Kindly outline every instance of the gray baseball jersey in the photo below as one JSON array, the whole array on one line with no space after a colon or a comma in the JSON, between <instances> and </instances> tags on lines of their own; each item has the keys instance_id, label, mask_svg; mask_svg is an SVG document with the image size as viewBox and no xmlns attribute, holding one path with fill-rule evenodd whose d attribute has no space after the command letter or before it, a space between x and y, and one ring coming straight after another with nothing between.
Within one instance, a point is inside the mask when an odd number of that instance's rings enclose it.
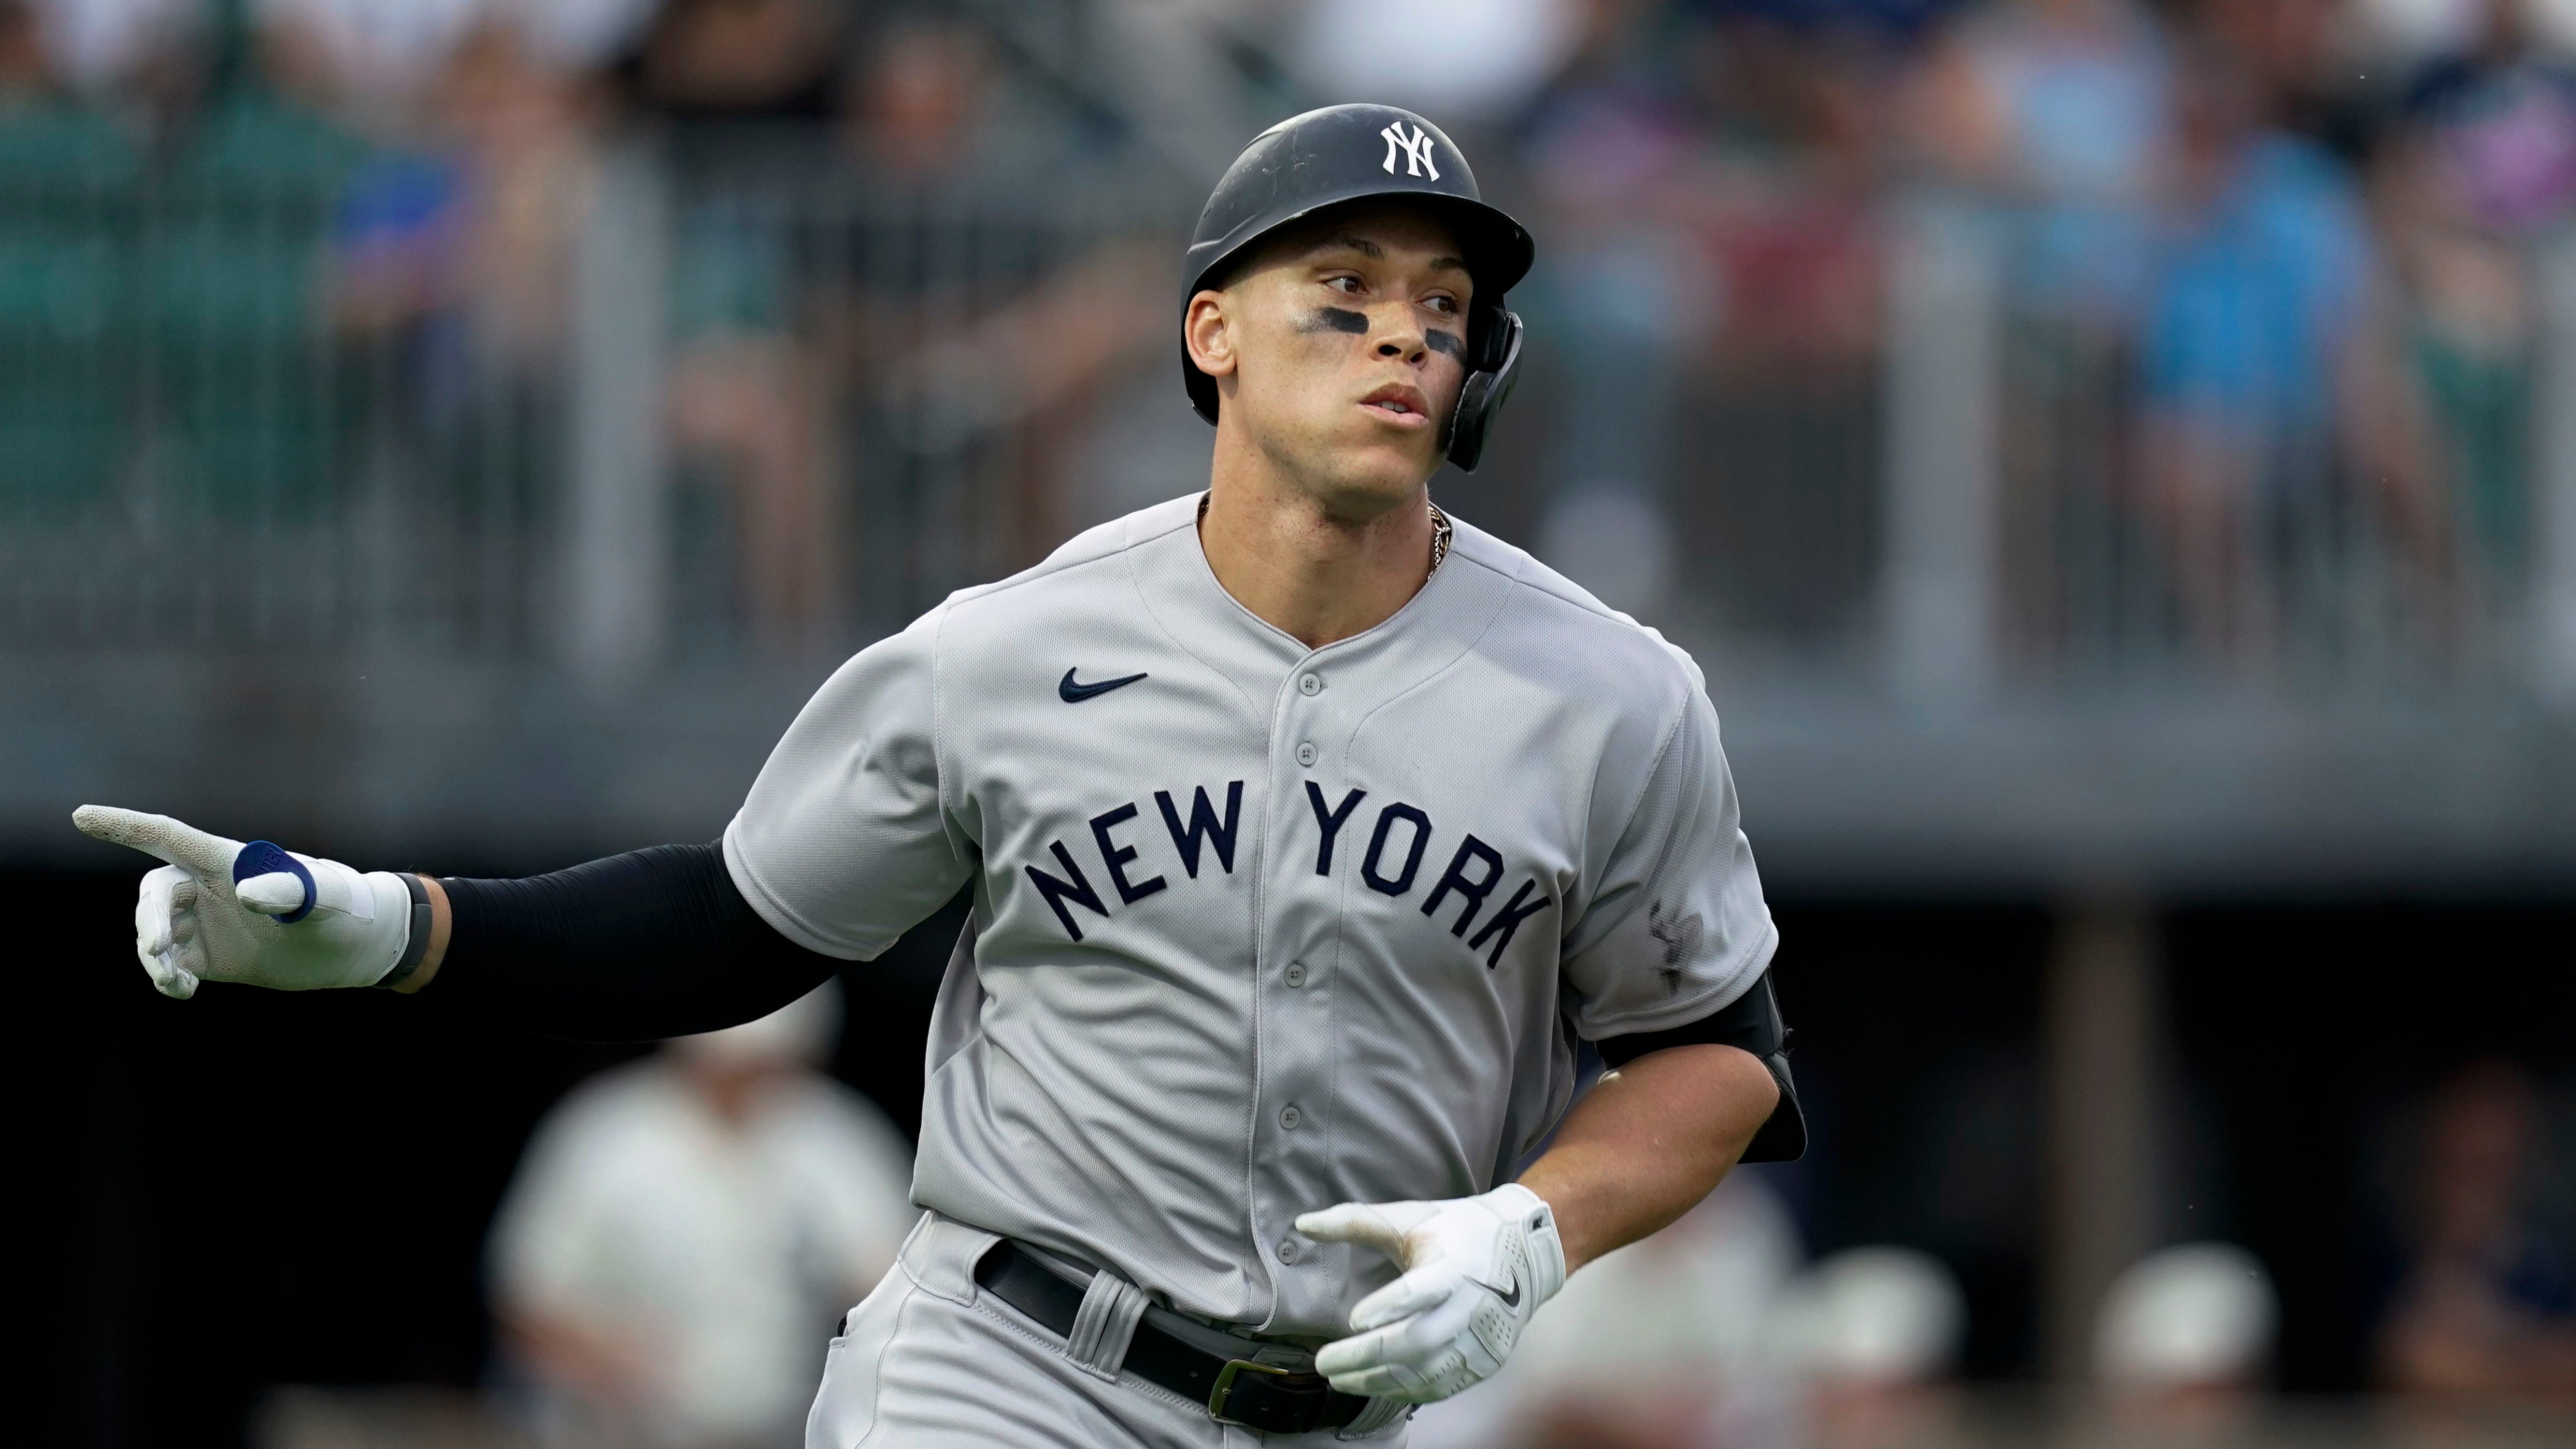
<instances>
[{"instance_id":1,"label":"gray baseball jersey","mask_svg":"<svg viewBox=\"0 0 2576 1449\"><path fill-rule=\"evenodd\" d=\"M1442 1199L1484 1192L1506 1178L1569 1105L1574 1041L1678 1027L1732 1001L1758 978L1776 946L1702 680L1688 656L1514 548L1461 522L1446 561L1402 611L1369 632L1314 650L1263 622L1223 591L1199 546L1194 494L1087 531L1023 575L959 594L845 664L807 705L774 752L723 840L731 876L764 919L813 951L868 960L972 880L973 914L934 1014L914 1199L951 1217L1109 1267L1181 1310L1278 1334L1339 1335L1352 1304L1395 1272L1379 1255L1300 1239L1293 1217L1344 1200Z\"/></svg>"}]
</instances>

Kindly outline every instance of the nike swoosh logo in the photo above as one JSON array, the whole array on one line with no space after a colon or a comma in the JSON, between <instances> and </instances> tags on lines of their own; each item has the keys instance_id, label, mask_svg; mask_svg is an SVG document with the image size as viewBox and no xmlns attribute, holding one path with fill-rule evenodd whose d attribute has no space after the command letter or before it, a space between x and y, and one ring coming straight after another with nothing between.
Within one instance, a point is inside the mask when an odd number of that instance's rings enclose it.
<instances>
[{"instance_id":1,"label":"nike swoosh logo","mask_svg":"<svg viewBox=\"0 0 2576 1449\"><path fill-rule=\"evenodd\" d=\"M1128 676L1085 684L1076 682L1075 669L1068 669L1059 686L1059 696L1065 703L1077 703L1145 679L1149 676L1142 672Z\"/></svg>"},{"instance_id":2,"label":"nike swoosh logo","mask_svg":"<svg viewBox=\"0 0 2576 1449\"><path fill-rule=\"evenodd\" d=\"M1516 1309L1521 1299L1522 1293L1521 1280L1516 1270L1512 1276L1509 1292L1497 1294L1505 1308Z\"/></svg>"}]
</instances>

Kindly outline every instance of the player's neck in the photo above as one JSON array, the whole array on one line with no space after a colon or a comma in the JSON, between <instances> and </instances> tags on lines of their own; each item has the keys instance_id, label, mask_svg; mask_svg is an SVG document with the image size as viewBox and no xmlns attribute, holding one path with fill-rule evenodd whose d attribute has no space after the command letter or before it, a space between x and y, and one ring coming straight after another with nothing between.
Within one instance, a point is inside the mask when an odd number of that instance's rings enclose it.
<instances>
[{"instance_id":1,"label":"player's neck","mask_svg":"<svg viewBox=\"0 0 2576 1449\"><path fill-rule=\"evenodd\" d=\"M1434 531L1425 487L1408 500L1364 521L1337 518L1311 494L1259 468L1228 468L1222 446L1199 536L1212 572L1228 593L1252 613L1314 649L1365 632L1398 612L1428 580Z\"/></svg>"}]
</instances>

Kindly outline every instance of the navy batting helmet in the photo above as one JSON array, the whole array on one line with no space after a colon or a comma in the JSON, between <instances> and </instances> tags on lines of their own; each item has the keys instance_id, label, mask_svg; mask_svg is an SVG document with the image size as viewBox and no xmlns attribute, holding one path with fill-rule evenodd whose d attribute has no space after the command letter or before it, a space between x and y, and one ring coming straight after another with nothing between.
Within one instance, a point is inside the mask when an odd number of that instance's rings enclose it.
<instances>
[{"instance_id":1,"label":"navy batting helmet","mask_svg":"<svg viewBox=\"0 0 2576 1449\"><path fill-rule=\"evenodd\" d=\"M1468 377L1447 428L1443 449L1451 462L1470 472L1478 465L1492 420L1513 386L1523 335L1522 320L1503 305L1504 295L1529 271L1535 248L1527 231L1509 215L1482 201L1467 161L1445 134L1416 114L1389 106L1350 104L1317 109L1281 122L1252 141L1220 180L1201 214L1186 255L1183 306L1231 261L1276 229L1339 205L1388 197L1415 199L1442 215L1457 237L1475 285L1468 316ZM1184 382L1196 411L1213 425L1219 412L1216 381L1192 363L1183 348Z\"/></svg>"}]
</instances>

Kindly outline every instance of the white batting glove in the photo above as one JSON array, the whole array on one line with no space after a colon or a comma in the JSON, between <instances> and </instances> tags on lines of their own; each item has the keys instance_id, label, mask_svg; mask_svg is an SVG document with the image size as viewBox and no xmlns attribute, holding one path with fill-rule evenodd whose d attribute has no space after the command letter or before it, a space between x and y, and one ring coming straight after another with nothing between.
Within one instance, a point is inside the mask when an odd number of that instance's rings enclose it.
<instances>
[{"instance_id":1,"label":"white batting glove","mask_svg":"<svg viewBox=\"0 0 2576 1449\"><path fill-rule=\"evenodd\" d=\"M1498 1372L1536 1308L1563 1287L1567 1269L1551 1209L1534 1192L1515 1183L1473 1198L1342 1205L1298 1216L1294 1227L1308 1238L1374 1247L1406 1270L1394 1282L1359 1301L1349 1318L1353 1334L1318 1351L1314 1366L1341 1392L1424 1404L1448 1397Z\"/></svg>"},{"instance_id":2,"label":"white batting glove","mask_svg":"<svg viewBox=\"0 0 2576 1449\"><path fill-rule=\"evenodd\" d=\"M185 1000L207 979L289 990L373 986L402 960L411 935L411 896L399 877L391 872L360 873L337 862L287 852L265 841L245 844L196 829L166 816L85 804L72 817L84 834L155 855L167 863L142 878L135 915L137 953L158 991Z\"/></svg>"}]
</instances>

